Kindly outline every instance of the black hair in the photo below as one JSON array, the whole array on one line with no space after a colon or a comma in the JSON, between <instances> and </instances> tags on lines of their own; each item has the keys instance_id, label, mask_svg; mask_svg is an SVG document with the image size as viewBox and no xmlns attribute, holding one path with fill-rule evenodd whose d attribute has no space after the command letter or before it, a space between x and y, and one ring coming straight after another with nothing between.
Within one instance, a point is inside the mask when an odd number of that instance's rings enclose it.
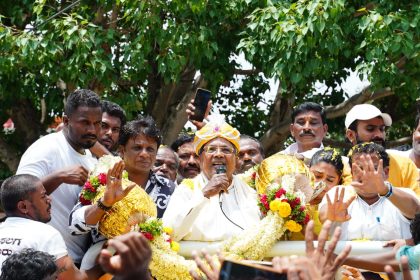
<instances>
[{"instance_id":1,"label":"black hair","mask_svg":"<svg viewBox=\"0 0 420 280\"><path fill-rule=\"evenodd\" d=\"M90 90L86 89L78 89L73 92L73 93L69 95L66 102L64 111L67 116L71 116L77 109L77 108L81 106L85 106L94 108L97 107L101 107L101 104L99 96L94 92Z\"/></svg>"},{"instance_id":2,"label":"black hair","mask_svg":"<svg viewBox=\"0 0 420 280\"><path fill-rule=\"evenodd\" d=\"M39 251L30 248L26 248L9 256L3 263L1 269L1 273L0 280L25 280L29 279L36 280L43 280L57 272L58 268L56 264L53 256L45 252Z\"/></svg>"},{"instance_id":3,"label":"black hair","mask_svg":"<svg viewBox=\"0 0 420 280\"><path fill-rule=\"evenodd\" d=\"M414 130L416 130L419 124L420 118L420 112L416 115L415 122Z\"/></svg>"},{"instance_id":4,"label":"black hair","mask_svg":"<svg viewBox=\"0 0 420 280\"><path fill-rule=\"evenodd\" d=\"M122 107L115 103L110 101L104 100L101 102L102 112L102 113L106 113L111 116L114 117L119 118L121 123L121 126L124 126L126 122L126 116L125 112L122 108Z\"/></svg>"},{"instance_id":5,"label":"black hair","mask_svg":"<svg viewBox=\"0 0 420 280\"><path fill-rule=\"evenodd\" d=\"M182 134L178 136L178 137L170 146L173 151L178 152L180 146L184 145L185 143L189 143L194 141L194 135L184 134Z\"/></svg>"},{"instance_id":6,"label":"black hair","mask_svg":"<svg viewBox=\"0 0 420 280\"><path fill-rule=\"evenodd\" d=\"M413 220L411 221L410 226L410 232L411 232L414 244L416 245L420 243L420 213L416 213L416 214Z\"/></svg>"},{"instance_id":7,"label":"black hair","mask_svg":"<svg viewBox=\"0 0 420 280\"><path fill-rule=\"evenodd\" d=\"M4 181L1 187L1 191L0 195L1 203L5 212L7 216L12 216L16 211L18 202L26 199L30 199L32 193L35 192L37 187L36 183L41 180L35 176L27 174L23 174L19 175L15 175L10 177Z\"/></svg>"},{"instance_id":8,"label":"black hair","mask_svg":"<svg viewBox=\"0 0 420 280\"><path fill-rule=\"evenodd\" d=\"M341 155L338 150L330 148L326 148L316 152L312 157L309 166L312 166L317 164L321 162L325 162L329 164L333 165L338 175L341 177L343 170L344 166ZM340 177L340 181L341 183L341 179Z\"/></svg>"},{"instance_id":9,"label":"black hair","mask_svg":"<svg viewBox=\"0 0 420 280\"><path fill-rule=\"evenodd\" d=\"M254 141L257 145L261 155L264 159L265 155L264 149L260 141L253 137L245 134L241 134L240 137L241 140L249 140Z\"/></svg>"},{"instance_id":10,"label":"black hair","mask_svg":"<svg viewBox=\"0 0 420 280\"><path fill-rule=\"evenodd\" d=\"M162 141L162 137L159 129L158 129L154 120L151 116L144 117L140 116L134 120L127 122L120 131L119 142L120 145L126 145L129 139L137 136L142 134L156 141L158 148Z\"/></svg>"},{"instance_id":11,"label":"black hair","mask_svg":"<svg viewBox=\"0 0 420 280\"><path fill-rule=\"evenodd\" d=\"M354 146L353 146L348 155L349 159L349 163L351 167L352 165L352 159L355 154L376 154L379 158L383 160L383 166L384 168L389 166L389 156L384 147L375 143L371 142L364 142L366 143L361 143Z\"/></svg>"},{"instance_id":12,"label":"black hair","mask_svg":"<svg viewBox=\"0 0 420 280\"><path fill-rule=\"evenodd\" d=\"M179 157L178 155L172 148L165 145L161 145L158 149L158 151L161 149L165 149L171 151L169 152L173 153L175 159L176 169L178 169L179 165Z\"/></svg>"},{"instance_id":13,"label":"black hair","mask_svg":"<svg viewBox=\"0 0 420 280\"><path fill-rule=\"evenodd\" d=\"M320 114L322 120L322 124L326 124L326 113L324 107L317 103L311 102L305 102L303 103L298 105L293 108L291 116L292 120L292 124L293 123L295 122L295 118L300 114L310 111L312 111L316 112Z\"/></svg>"}]
</instances>

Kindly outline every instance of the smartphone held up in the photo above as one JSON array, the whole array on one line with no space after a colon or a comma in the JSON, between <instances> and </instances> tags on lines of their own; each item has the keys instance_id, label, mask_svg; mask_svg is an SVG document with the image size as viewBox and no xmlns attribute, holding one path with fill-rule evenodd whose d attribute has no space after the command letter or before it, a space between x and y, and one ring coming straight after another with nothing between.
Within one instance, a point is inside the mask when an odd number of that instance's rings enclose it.
<instances>
[{"instance_id":1,"label":"smartphone held up","mask_svg":"<svg viewBox=\"0 0 420 280\"><path fill-rule=\"evenodd\" d=\"M193 104L195 108L194 113L194 114L190 116L190 119L193 120L197 121L202 122L204 119L208 104L211 98L211 92L207 90L199 88L198 88L195 96Z\"/></svg>"}]
</instances>

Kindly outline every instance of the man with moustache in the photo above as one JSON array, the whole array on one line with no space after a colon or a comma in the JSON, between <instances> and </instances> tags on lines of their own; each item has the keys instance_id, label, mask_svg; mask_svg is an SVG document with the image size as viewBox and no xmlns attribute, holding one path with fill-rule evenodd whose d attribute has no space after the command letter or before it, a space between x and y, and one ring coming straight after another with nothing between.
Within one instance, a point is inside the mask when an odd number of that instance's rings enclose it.
<instances>
[{"instance_id":1,"label":"man with moustache","mask_svg":"<svg viewBox=\"0 0 420 280\"><path fill-rule=\"evenodd\" d=\"M126 122L126 117L125 112L118 104L105 100L101 102L102 112L102 120L100 132L98 138L98 140L95 144L90 150L97 158L99 158L104 155L109 154L117 155L118 142L120 131L122 127Z\"/></svg>"},{"instance_id":2,"label":"man with moustache","mask_svg":"<svg viewBox=\"0 0 420 280\"><path fill-rule=\"evenodd\" d=\"M175 183L176 183L177 172L179 165L179 159L177 154L170 148L166 146L161 145L158 150L155 163L153 169L152 167L153 172L157 175L168 179Z\"/></svg>"},{"instance_id":3,"label":"man with moustache","mask_svg":"<svg viewBox=\"0 0 420 280\"><path fill-rule=\"evenodd\" d=\"M102 120L100 133L98 138L98 142L102 144L106 149L112 153L115 153L118 147L118 143L120 131L126 122L126 118L124 110L117 104L106 100L102 102Z\"/></svg>"},{"instance_id":4,"label":"man with moustache","mask_svg":"<svg viewBox=\"0 0 420 280\"><path fill-rule=\"evenodd\" d=\"M70 256L76 264L80 264L88 243L88 236L77 236L71 235L68 226L69 213L77 202L81 188L88 178L88 174L96 162L89 149L96 143L101 124L102 113L100 99L94 92L86 89L78 89L68 97L65 107L65 114L63 118L64 127L62 131L44 136L31 145L22 157L16 174L30 174L39 178L46 190L47 194L51 194L52 202L52 208L50 224L60 232L64 239Z\"/></svg>"},{"instance_id":5,"label":"man with moustache","mask_svg":"<svg viewBox=\"0 0 420 280\"><path fill-rule=\"evenodd\" d=\"M36 176L24 174L25 175L16 175L6 179L2 185L0 198L7 217L6 221L0 225L0 268L8 257L13 254L28 248L47 253L53 256L58 269L57 275L58 279L87 279L87 275L77 269L68 254L64 240L58 231L54 228L46 223L50 221L51 217L51 200L40 180Z\"/></svg>"},{"instance_id":6,"label":"man with moustache","mask_svg":"<svg viewBox=\"0 0 420 280\"><path fill-rule=\"evenodd\" d=\"M307 159L311 159L313 154L319 150L324 148L322 142L328 130L328 126L326 123L326 116L325 109L319 104L311 102L305 102L293 108L292 115L292 122L290 126L290 131L292 136L296 142L280 152L288 154L301 154Z\"/></svg>"},{"instance_id":7,"label":"man with moustache","mask_svg":"<svg viewBox=\"0 0 420 280\"><path fill-rule=\"evenodd\" d=\"M178 176L177 180L179 184L184 178L191 179L197 176L200 172L199 158L194 149L193 144L194 137L192 135L188 135L184 134L179 136L177 140L172 143L171 148L177 153L179 158Z\"/></svg>"},{"instance_id":8,"label":"man with moustache","mask_svg":"<svg viewBox=\"0 0 420 280\"><path fill-rule=\"evenodd\" d=\"M353 146L359 143L368 142L373 142L385 147L386 131L386 127L392 126L392 118L387 114L381 112L376 106L369 104L360 104L353 107L347 114L345 120L346 132L346 136ZM409 159L400 155L396 152L388 149L387 152L390 158L389 169L389 176L388 181L394 186L411 188L419 198L420 196L420 189L418 183L418 171L414 163Z\"/></svg>"},{"instance_id":9,"label":"man with moustache","mask_svg":"<svg viewBox=\"0 0 420 280\"><path fill-rule=\"evenodd\" d=\"M241 135L239 142L240 149L238 154L237 165L236 173L240 174L245 172L256 165L261 163L264 158L264 150L260 142L256 139L250 136L246 135Z\"/></svg>"},{"instance_id":10,"label":"man with moustache","mask_svg":"<svg viewBox=\"0 0 420 280\"><path fill-rule=\"evenodd\" d=\"M175 189L163 218L164 224L173 228L173 234L174 240L208 241L218 241L227 239L247 228L255 225L260 220L259 210L255 202L257 198L256 191L249 186L234 174L236 167L236 161L239 148L239 131L224 122L209 122L197 132L194 141L194 149L200 159L201 173L192 179L186 179Z\"/></svg>"}]
</instances>

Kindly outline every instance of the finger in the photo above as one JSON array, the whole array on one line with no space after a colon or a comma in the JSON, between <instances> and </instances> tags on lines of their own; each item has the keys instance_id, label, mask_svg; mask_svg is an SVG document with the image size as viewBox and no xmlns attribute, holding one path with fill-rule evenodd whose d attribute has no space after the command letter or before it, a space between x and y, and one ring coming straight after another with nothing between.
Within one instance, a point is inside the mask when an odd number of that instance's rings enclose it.
<instances>
[{"instance_id":1,"label":"finger","mask_svg":"<svg viewBox=\"0 0 420 280\"><path fill-rule=\"evenodd\" d=\"M408 262L408 260L407 256L402 256L401 259L401 266L403 275L403 279L406 280L411 280L412 278Z\"/></svg>"},{"instance_id":2,"label":"finger","mask_svg":"<svg viewBox=\"0 0 420 280\"><path fill-rule=\"evenodd\" d=\"M300 280L298 273L298 271L295 266L293 266L289 268L287 274L287 279L290 280Z\"/></svg>"},{"instance_id":3,"label":"finger","mask_svg":"<svg viewBox=\"0 0 420 280\"><path fill-rule=\"evenodd\" d=\"M305 232L305 237L306 251L306 255L307 255L311 254L314 250L313 239L314 241L314 232L313 234L314 223L311 219L307 225Z\"/></svg>"},{"instance_id":4,"label":"finger","mask_svg":"<svg viewBox=\"0 0 420 280\"><path fill-rule=\"evenodd\" d=\"M328 208L327 209L331 207L332 203L329 195L327 192L326 196L327 200L327 206Z\"/></svg>"},{"instance_id":5,"label":"finger","mask_svg":"<svg viewBox=\"0 0 420 280\"><path fill-rule=\"evenodd\" d=\"M123 162L122 160L118 162L118 166L116 176L118 179L122 179L122 175L125 167L124 160Z\"/></svg>"},{"instance_id":6,"label":"finger","mask_svg":"<svg viewBox=\"0 0 420 280\"><path fill-rule=\"evenodd\" d=\"M341 235L341 229L342 228L338 227L336 228L335 229L333 235L331 239L331 242L328 244L327 249L325 254L325 258L327 262L329 262L328 261L335 249L339 239Z\"/></svg>"},{"instance_id":7,"label":"finger","mask_svg":"<svg viewBox=\"0 0 420 280\"><path fill-rule=\"evenodd\" d=\"M189 271L191 277L195 280L200 280L202 279L198 274L196 271L192 270Z\"/></svg>"},{"instance_id":8,"label":"finger","mask_svg":"<svg viewBox=\"0 0 420 280\"><path fill-rule=\"evenodd\" d=\"M337 257L336 257L334 261L333 268L335 270L343 264L349 255L351 251L351 245L349 244L347 244Z\"/></svg>"},{"instance_id":9,"label":"finger","mask_svg":"<svg viewBox=\"0 0 420 280\"><path fill-rule=\"evenodd\" d=\"M201 259L199 255L196 255L194 258L195 263L196 261L197 266L206 276L210 276L211 274L211 272L205 264Z\"/></svg>"},{"instance_id":10,"label":"finger","mask_svg":"<svg viewBox=\"0 0 420 280\"><path fill-rule=\"evenodd\" d=\"M396 275L394 271L390 265L386 265L384 269L389 279L390 280L397 280L397 279Z\"/></svg>"},{"instance_id":11,"label":"finger","mask_svg":"<svg viewBox=\"0 0 420 280\"><path fill-rule=\"evenodd\" d=\"M112 267L111 262L110 260L112 256L111 252L106 249L102 249L100 252L98 261L101 266L104 270L106 272L113 274L115 271L116 270Z\"/></svg>"},{"instance_id":12,"label":"finger","mask_svg":"<svg viewBox=\"0 0 420 280\"><path fill-rule=\"evenodd\" d=\"M274 269L280 272L282 268L281 265L280 257L277 256L273 258L272 261L272 265L273 269Z\"/></svg>"},{"instance_id":13,"label":"finger","mask_svg":"<svg viewBox=\"0 0 420 280\"><path fill-rule=\"evenodd\" d=\"M338 200L339 194L339 188L336 188L335 192L334 201L335 202L339 201Z\"/></svg>"},{"instance_id":14,"label":"finger","mask_svg":"<svg viewBox=\"0 0 420 280\"><path fill-rule=\"evenodd\" d=\"M381 175L383 174L383 161L384 160L380 159L378 164L377 173Z\"/></svg>"},{"instance_id":15,"label":"finger","mask_svg":"<svg viewBox=\"0 0 420 280\"><path fill-rule=\"evenodd\" d=\"M210 99L207 105L206 110L204 117L205 118L207 118L211 110L212 106L212 102Z\"/></svg>"},{"instance_id":16,"label":"finger","mask_svg":"<svg viewBox=\"0 0 420 280\"><path fill-rule=\"evenodd\" d=\"M345 208L348 208L351 203L356 199L356 196L353 196L349 198L344 204Z\"/></svg>"},{"instance_id":17,"label":"finger","mask_svg":"<svg viewBox=\"0 0 420 280\"><path fill-rule=\"evenodd\" d=\"M331 221L327 220L323 225L321 231L319 235L318 240L317 252L321 254L322 254L324 250L325 244L328 238L328 234L330 230L331 226Z\"/></svg>"},{"instance_id":18,"label":"finger","mask_svg":"<svg viewBox=\"0 0 420 280\"><path fill-rule=\"evenodd\" d=\"M345 187L341 188L340 192L339 201L342 202L344 201L345 192L345 188L343 188Z\"/></svg>"},{"instance_id":19,"label":"finger","mask_svg":"<svg viewBox=\"0 0 420 280\"><path fill-rule=\"evenodd\" d=\"M120 240L116 238L108 241L108 245L109 247L113 247L120 256L126 260L127 260L126 257L128 253L130 250L130 248ZM114 269L118 270L122 268L123 264L122 263L118 263L116 262L112 263L113 259L111 259L111 263L114 268Z\"/></svg>"},{"instance_id":20,"label":"finger","mask_svg":"<svg viewBox=\"0 0 420 280\"><path fill-rule=\"evenodd\" d=\"M212 257L206 252L202 254L204 255L204 257L209 265L210 265L211 270L214 272L219 271L219 268L215 263Z\"/></svg>"},{"instance_id":21,"label":"finger","mask_svg":"<svg viewBox=\"0 0 420 280\"><path fill-rule=\"evenodd\" d=\"M352 163L352 170L353 176L355 181L359 181L361 180L362 170L359 166L358 164L354 163Z\"/></svg>"},{"instance_id":22,"label":"finger","mask_svg":"<svg viewBox=\"0 0 420 280\"><path fill-rule=\"evenodd\" d=\"M366 159L368 167L369 172L374 173L376 172L376 170L371 156L370 155L366 155Z\"/></svg>"}]
</instances>

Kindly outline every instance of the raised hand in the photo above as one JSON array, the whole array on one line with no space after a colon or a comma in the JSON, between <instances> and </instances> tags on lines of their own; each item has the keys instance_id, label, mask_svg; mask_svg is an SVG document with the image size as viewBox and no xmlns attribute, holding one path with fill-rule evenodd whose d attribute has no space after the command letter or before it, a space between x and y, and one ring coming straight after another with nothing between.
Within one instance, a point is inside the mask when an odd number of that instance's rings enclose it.
<instances>
[{"instance_id":1,"label":"raised hand","mask_svg":"<svg viewBox=\"0 0 420 280\"><path fill-rule=\"evenodd\" d=\"M104 249L100 252L99 259L99 263L105 272L115 275L114 280L136 280L151 279L148 269L151 258L152 252L149 242L140 232L131 232L114 238L108 241L108 248L111 247L119 254L113 255L109 249Z\"/></svg>"},{"instance_id":2,"label":"raised hand","mask_svg":"<svg viewBox=\"0 0 420 280\"><path fill-rule=\"evenodd\" d=\"M102 199L102 203L106 206L111 206L122 199L127 196L130 191L137 185L133 183L124 189L122 185L122 174L125 166L122 160L114 164L112 168L108 170L107 175L107 186L104 193L104 197Z\"/></svg>"},{"instance_id":3,"label":"raised hand","mask_svg":"<svg viewBox=\"0 0 420 280\"><path fill-rule=\"evenodd\" d=\"M336 228L332 237L331 241L326 250L324 249L328 238L328 234L330 230L331 226L331 221L326 221L323 225L322 229L318 238L318 245L316 250L313 243L314 237L313 229L314 227L313 221L310 221L307 226L305 234L306 250L306 255L316 267L320 268L322 279L327 280L334 279L335 274L338 269L344 262L351 250L351 246L347 244L341 253L337 256L333 253L335 249L341 234L341 228L339 227Z\"/></svg>"},{"instance_id":4,"label":"raised hand","mask_svg":"<svg viewBox=\"0 0 420 280\"><path fill-rule=\"evenodd\" d=\"M359 190L363 193L377 193L380 195L385 195L388 191L388 187L385 185L384 180L383 160L380 159L377 167L375 167L370 155L364 155L364 154L359 157L357 165L356 162L352 164L353 181L351 184L354 188Z\"/></svg>"},{"instance_id":5,"label":"raised hand","mask_svg":"<svg viewBox=\"0 0 420 280\"><path fill-rule=\"evenodd\" d=\"M365 279L359 269L350 266L344 265L343 264L343 269L342 273L343 279L350 280L365 280Z\"/></svg>"},{"instance_id":6,"label":"raised hand","mask_svg":"<svg viewBox=\"0 0 420 280\"><path fill-rule=\"evenodd\" d=\"M403 280L413 280L409 266L407 256L402 256L401 259L401 267L403 276ZM390 280L396 280L398 279L394 271L390 265L386 265L385 267L385 271L387 275ZM420 271L419 274L420 276Z\"/></svg>"},{"instance_id":7,"label":"raised hand","mask_svg":"<svg viewBox=\"0 0 420 280\"><path fill-rule=\"evenodd\" d=\"M191 99L191 100L187 107L186 112L188 116L188 119L192 122L195 127L196 125L197 130L201 129L205 124L204 122L200 122L195 120L192 120L190 117L194 115L195 107L193 104L194 103L194 99ZM206 111L204 117L205 120L208 116L212 107L212 101L210 100L207 106Z\"/></svg>"},{"instance_id":8,"label":"raised hand","mask_svg":"<svg viewBox=\"0 0 420 280\"><path fill-rule=\"evenodd\" d=\"M220 264L217 264L212 258L209 254L204 251L200 254L195 253L197 252L193 252L193 257L195 261L200 272L204 274L206 278L204 278L197 273L197 271L192 270L191 269L190 274L194 280L208 279L209 280L215 280L219 279L220 269ZM221 263L223 260L222 256L219 253L219 262Z\"/></svg>"},{"instance_id":9,"label":"raised hand","mask_svg":"<svg viewBox=\"0 0 420 280\"><path fill-rule=\"evenodd\" d=\"M356 197L354 196L345 202L344 201L345 189L346 188L342 187L340 192L338 186L335 191L334 199L332 202L330 197L327 193L327 219L331 221L340 222L344 222L350 220L351 217L348 213L348 208L352 202L353 202Z\"/></svg>"}]
</instances>

